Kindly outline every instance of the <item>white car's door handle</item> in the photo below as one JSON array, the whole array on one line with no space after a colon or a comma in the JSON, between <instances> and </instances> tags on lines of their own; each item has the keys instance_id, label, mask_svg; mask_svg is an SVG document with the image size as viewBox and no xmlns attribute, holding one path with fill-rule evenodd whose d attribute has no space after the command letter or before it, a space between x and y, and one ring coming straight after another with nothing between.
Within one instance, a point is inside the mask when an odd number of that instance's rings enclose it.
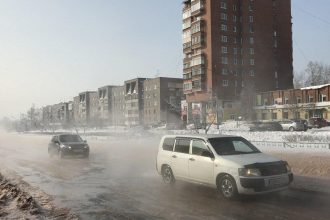
<instances>
[{"instance_id":1,"label":"white car's door handle","mask_svg":"<svg viewBox=\"0 0 330 220\"><path fill-rule=\"evenodd\" d=\"M195 159L193 158L188 159L191 161L195 161Z\"/></svg>"}]
</instances>

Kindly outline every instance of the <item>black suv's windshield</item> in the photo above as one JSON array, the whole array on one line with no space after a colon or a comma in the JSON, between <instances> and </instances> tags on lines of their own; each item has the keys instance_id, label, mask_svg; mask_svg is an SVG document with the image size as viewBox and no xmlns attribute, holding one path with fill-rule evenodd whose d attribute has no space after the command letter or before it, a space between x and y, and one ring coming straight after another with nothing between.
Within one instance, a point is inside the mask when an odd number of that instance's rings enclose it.
<instances>
[{"instance_id":1,"label":"black suv's windshield","mask_svg":"<svg viewBox=\"0 0 330 220\"><path fill-rule=\"evenodd\" d=\"M230 155L247 154L260 153L260 151L254 146L249 142L243 138L237 137L223 137L219 138L210 138L209 141L214 149L217 153L219 155Z\"/></svg>"},{"instance_id":2,"label":"black suv's windshield","mask_svg":"<svg viewBox=\"0 0 330 220\"><path fill-rule=\"evenodd\" d=\"M76 135L60 135L59 138L60 141L63 142L82 142L82 140L80 136Z\"/></svg>"}]
</instances>

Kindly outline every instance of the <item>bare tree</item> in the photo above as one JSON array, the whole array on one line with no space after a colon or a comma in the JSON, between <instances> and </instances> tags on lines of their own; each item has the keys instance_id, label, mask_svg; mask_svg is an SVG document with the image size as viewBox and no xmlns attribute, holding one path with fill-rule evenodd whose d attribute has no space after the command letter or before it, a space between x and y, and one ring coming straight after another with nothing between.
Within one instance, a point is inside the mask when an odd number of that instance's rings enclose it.
<instances>
[{"instance_id":1,"label":"bare tree","mask_svg":"<svg viewBox=\"0 0 330 220\"><path fill-rule=\"evenodd\" d=\"M328 65L326 65L320 62L314 61L315 62L311 62L313 61L309 62L303 74L305 75L305 86L310 86L324 84L329 83L330 77L330 66Z\"/></svg>"},{"instance_id":2,"label":"bare tree","mask_svg":"<svg viewBox=\"0 0 330 220\"><path fill-rule=\"evenodd\" d=\"M252 83L247 83L243 89L242 89L240 97L241 105L241 113L244 118L249 120L253 120L254 118L254 109L256 93L254 84Z\"/></svg>"}]
</instances>

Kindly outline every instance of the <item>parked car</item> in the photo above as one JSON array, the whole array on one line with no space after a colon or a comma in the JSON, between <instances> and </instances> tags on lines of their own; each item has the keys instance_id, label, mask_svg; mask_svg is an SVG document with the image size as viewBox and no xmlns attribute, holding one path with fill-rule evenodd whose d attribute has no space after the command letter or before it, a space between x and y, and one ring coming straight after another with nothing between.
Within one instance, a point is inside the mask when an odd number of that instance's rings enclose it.
<instances>
[{"instance_id":1,"label":"parked car","mask_svg":"<svg viewBox=\"0 0 330 220\"><path fill-rule=\"evenodd\" d=\"M250 131L282 131L283 129L281 125L277 122L261 122L257 121L259 122L252 122L250 126Z\"/></svg>"},{"instance_id":2,"label":"parked car","mask_svg":"<svg viewBox=\"0 0 330 220\"><path fill-rule=\"evenodd\" d=\"M303 123L297 120L287 120L279 122L281 125L284 131L305 131L305 127Z\"/></svg>"},{"instance_id":3,"label":"parked car","mask_svg":"<svg viewBox=\"0 0 330 220\"><path fill-rule=\"evenodd\" d=\"M89 157L89 150L90 152L89 146L86 141L83 140L79 135L75 134L60 134L62 135L57 135L53 136L48 146L48 152L51 157L55 155L57 155L61 158L65 157L67 155L80 155L86 158Z\"/></svg>"},{"instance_id":4,"label":"parked car","mask_svg":"<svg viewBox=\"0 0 330 220\"><path fill-rule=\"evenodd\" d=\"M308 121L303 119L292 119L293 121L297 121L303 124L304 126L304 131L307 131L308 129Z\"/></svg>"},{"instance_id":5,"label":"parked car","mask_svg":"<svg viewBox=\"0 0 330 220\"><path fill-rule=\"evenodd\" d=\"M177 180L181 180L201 184L215 188L227 199L231 199L240 194L259 194L277 191L287 189L290 184L293 180L293 175L288 163L277 158L260 152L256 147L244 138L237 136L207 135L191 135L187 136L183 135L166 135L161 139L156 163L157 170L166 184L172 184Z\"/></svg>"},{"instance_id":6,"label":"parked car","mask_svg":"<svg viewBox=\"0 0 330 220\"><path fill-rule=\"evenodd\" d=\"M319 128L326 127L327 125L327 121L325 119L318 117L312 117L314 118L310 118L308 121L308 127L311 128Z\"/></svg>"}]
</instances>

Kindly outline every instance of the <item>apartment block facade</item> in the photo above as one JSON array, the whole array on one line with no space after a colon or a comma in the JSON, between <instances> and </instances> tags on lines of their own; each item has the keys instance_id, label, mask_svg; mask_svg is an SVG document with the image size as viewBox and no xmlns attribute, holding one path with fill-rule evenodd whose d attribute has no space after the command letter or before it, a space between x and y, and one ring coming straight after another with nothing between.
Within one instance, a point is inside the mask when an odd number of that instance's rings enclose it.
<instances>
[{"instance_id":1,"label":"apartment block facade","mask_svg":"<svg viewBox=\"0 0 330 220\"><path fill-rule=\"evenodd\" d=\"M74 98L74 113L75 122L77 126L84 126L88 125L97 124L99 121L99 113L98 108L99 104L98 97L98 92L94 91L88 91L79 93L78 98Z\"/></svg>"},{"instance_id":2,"label":"apartment block facade","mask_svg":"<svg viewBox=\"0 0 330 220\"><path fill-rule=\"evenodd\" d=\"M114 126L121 126L125 125L125 111L126 107L125 100L125 86L119 86L115 87L112 87L112 100L113 106L112 121Z\"/></svg>"},{"instance_id":3,"label":"apartment block facade","mask_svg":"<svg viewBox=\"0 0 330 220\"><path fill-rule=\"evenodd\" d=\"M227 106L234 106L249 92L257 91L258 92L293 88L292 43L291 0L184 0L183 5L183 75L184 83L183 87L187 103L187 120L192 121L195 117L202 122L206 122L209 115L225 115L218 112L226 112Z\"/></svg>"},{"instance_id":4,"label":"apartment block facade","mask_svg":"<svg viewBox=\"0 0 330 220\"><path fill-rule=\"evenodd\" d=\"M98 107L99 115L100 122L105 125L108 125L113 124L113 111L114 105L112 101L113 93L113 88L117 87L115 86L103 86L105 87L98 88L98 99L99 103Z\"/></svg>"},{"instance_id":5,"label":"apartment block facade","mask_svg":"<svg viewBox=\"0 0 330 220\"><path fill-rule=\"evenodd\" d=\"M181 101L183 97L183 88L182 79L158 77L159 78L149 79L145 80L143 84L144 88L144 125L156 125L162 123L167 123L176 124L180 121L181 105Z\"/></svg>"},{"instance_id":6,"label":"apartment block facade","mask_svg":"<svg viewBox=\"0 0 330 220\"><path fill-rule=\"evenodd\" d=\"M261 120L274 120L297 119L308 119L312 117L321 117L328 120L330 119L330 83L325 85L313 86L300 89L279 90L275 91L264 92L257 94L256 99L256 105L255 109L256 115L256 119Z\"/></svg>"},{"instance_id":7,"label":"apartment block facade","mask_svg":"<svg viewBox=\"0 0 330 220\"><path fill-rule=\"evenodd\" d=\"M71 123L72 119L72 109L69 108L72 103L70 102L57 103L59 104L49 105L42 108L42 122L45 127L50 126L65 126Z\"/></svg>"}]
</instances>

